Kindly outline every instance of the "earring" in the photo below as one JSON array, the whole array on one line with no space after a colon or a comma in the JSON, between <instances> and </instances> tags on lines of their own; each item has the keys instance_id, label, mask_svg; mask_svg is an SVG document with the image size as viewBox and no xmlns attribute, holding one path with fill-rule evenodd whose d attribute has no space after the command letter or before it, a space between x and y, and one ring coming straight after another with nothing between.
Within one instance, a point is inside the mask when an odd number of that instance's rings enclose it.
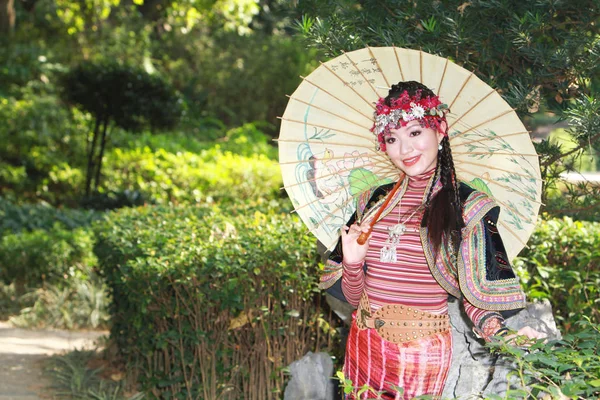
<instances>
[{"instance_id":1,"label":"earring","mask_svg":"<svg viewBox=\"0 0 600 400\"><path fill-rule=\"evenodd\" d=\"M439 143L438 148L439 151L441 151L443 147L441 143Z\"/></svg>"}]
</instances>

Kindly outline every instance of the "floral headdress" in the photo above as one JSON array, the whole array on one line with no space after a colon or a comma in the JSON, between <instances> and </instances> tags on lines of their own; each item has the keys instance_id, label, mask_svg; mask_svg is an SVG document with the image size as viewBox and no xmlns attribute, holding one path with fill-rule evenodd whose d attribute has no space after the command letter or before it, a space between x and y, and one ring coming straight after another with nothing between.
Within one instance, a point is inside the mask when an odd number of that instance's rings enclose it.
<instances>
[{"instance_id":1,"label":"floral headdress","mask_svg":"<svg viewBox=\"0 0 600 400\"><path fill-rule=\"evenodd\" d=\"M390 129L394 129L406 126L411 120L418 120L423 127L435 129L446 136L448 134L441 127L442 121L446 121L446 114L448 111L448 106L440 101L439 96L429 96L422 98L420 89L416 91L415 96L411 96L406 90L400 94L397 98L391 99L389 107L385 102L385 98L380 98L376 105L376 109L374 113L374 124L371 130L377 137L380 149L385 152L386 146L384 140L384 136Z\"/></svg>"}]
</instances>

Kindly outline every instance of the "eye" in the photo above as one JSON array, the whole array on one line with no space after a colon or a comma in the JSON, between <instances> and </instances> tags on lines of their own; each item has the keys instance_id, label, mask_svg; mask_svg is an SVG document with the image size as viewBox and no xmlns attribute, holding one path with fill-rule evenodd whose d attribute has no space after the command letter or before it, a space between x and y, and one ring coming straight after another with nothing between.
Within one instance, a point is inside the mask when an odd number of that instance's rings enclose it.
<instances>
[{"instance_id":1,"label":"eye","mask_svg":"<svg viewBox=\"0 0 600 400\"><path fill-rule=\"evenodd\" d=\"M385 139L386 144L391 144L395 142L396 140L397 139L392 136L390 136L386 138Z\"/></svg>"},{"instance_id":2,"label":"eye","mask_svg":"<svg viewBox=\"0 0 600 400\"><path fill-rule=\"evenodd\" d=\"M411 137L414 137L420 135L421 133L421 131L420 130L416 130L409 133L410 138Z\"/></svg>"}]
</instances>

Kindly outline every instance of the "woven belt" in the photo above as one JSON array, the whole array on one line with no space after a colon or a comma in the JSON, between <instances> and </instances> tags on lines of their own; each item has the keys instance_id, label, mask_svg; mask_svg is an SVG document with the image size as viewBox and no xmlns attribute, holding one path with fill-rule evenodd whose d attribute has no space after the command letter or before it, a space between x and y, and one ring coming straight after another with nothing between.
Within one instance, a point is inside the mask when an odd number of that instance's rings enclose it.
<instances>
[{"instance_id":1,"label":"woven belt","mask_svg":"<svg viewBox=\"0 0 600 400\"><path fill-rule=\"evenodd\" d=\"M439 333L445 332L450 329L449 319L448 315L438 315L427 312L414 307L410 307L399 304L389 304L383 306L373 313L371 313L370 304L366 292L363 292L360 300L356 319L356 323L359 329L363 329L374 328L383 339L395 343L401 343Z\"/></svg>"}]
</instances>

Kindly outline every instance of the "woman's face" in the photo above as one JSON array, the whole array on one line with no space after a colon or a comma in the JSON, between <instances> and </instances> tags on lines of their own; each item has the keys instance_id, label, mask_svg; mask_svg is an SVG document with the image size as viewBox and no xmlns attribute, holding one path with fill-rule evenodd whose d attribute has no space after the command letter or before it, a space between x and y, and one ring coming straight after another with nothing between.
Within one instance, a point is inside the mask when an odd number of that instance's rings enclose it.
<instances>
[{"instance_id":1,"label":"woman's face","mask_svg":"<svg viewBox=\"0 0 600 400\"><path fill-rule=\"evenodd\" d=\"M385 134L384 138L386 145L386 152L394 164L408 176L418 176L430 170L435 167L437 163L438 147L444 136L436 130L422 127L417 119L409 122L406 126L396 129L391 129L389 133Z\"/></svg>"}]
</instances>

